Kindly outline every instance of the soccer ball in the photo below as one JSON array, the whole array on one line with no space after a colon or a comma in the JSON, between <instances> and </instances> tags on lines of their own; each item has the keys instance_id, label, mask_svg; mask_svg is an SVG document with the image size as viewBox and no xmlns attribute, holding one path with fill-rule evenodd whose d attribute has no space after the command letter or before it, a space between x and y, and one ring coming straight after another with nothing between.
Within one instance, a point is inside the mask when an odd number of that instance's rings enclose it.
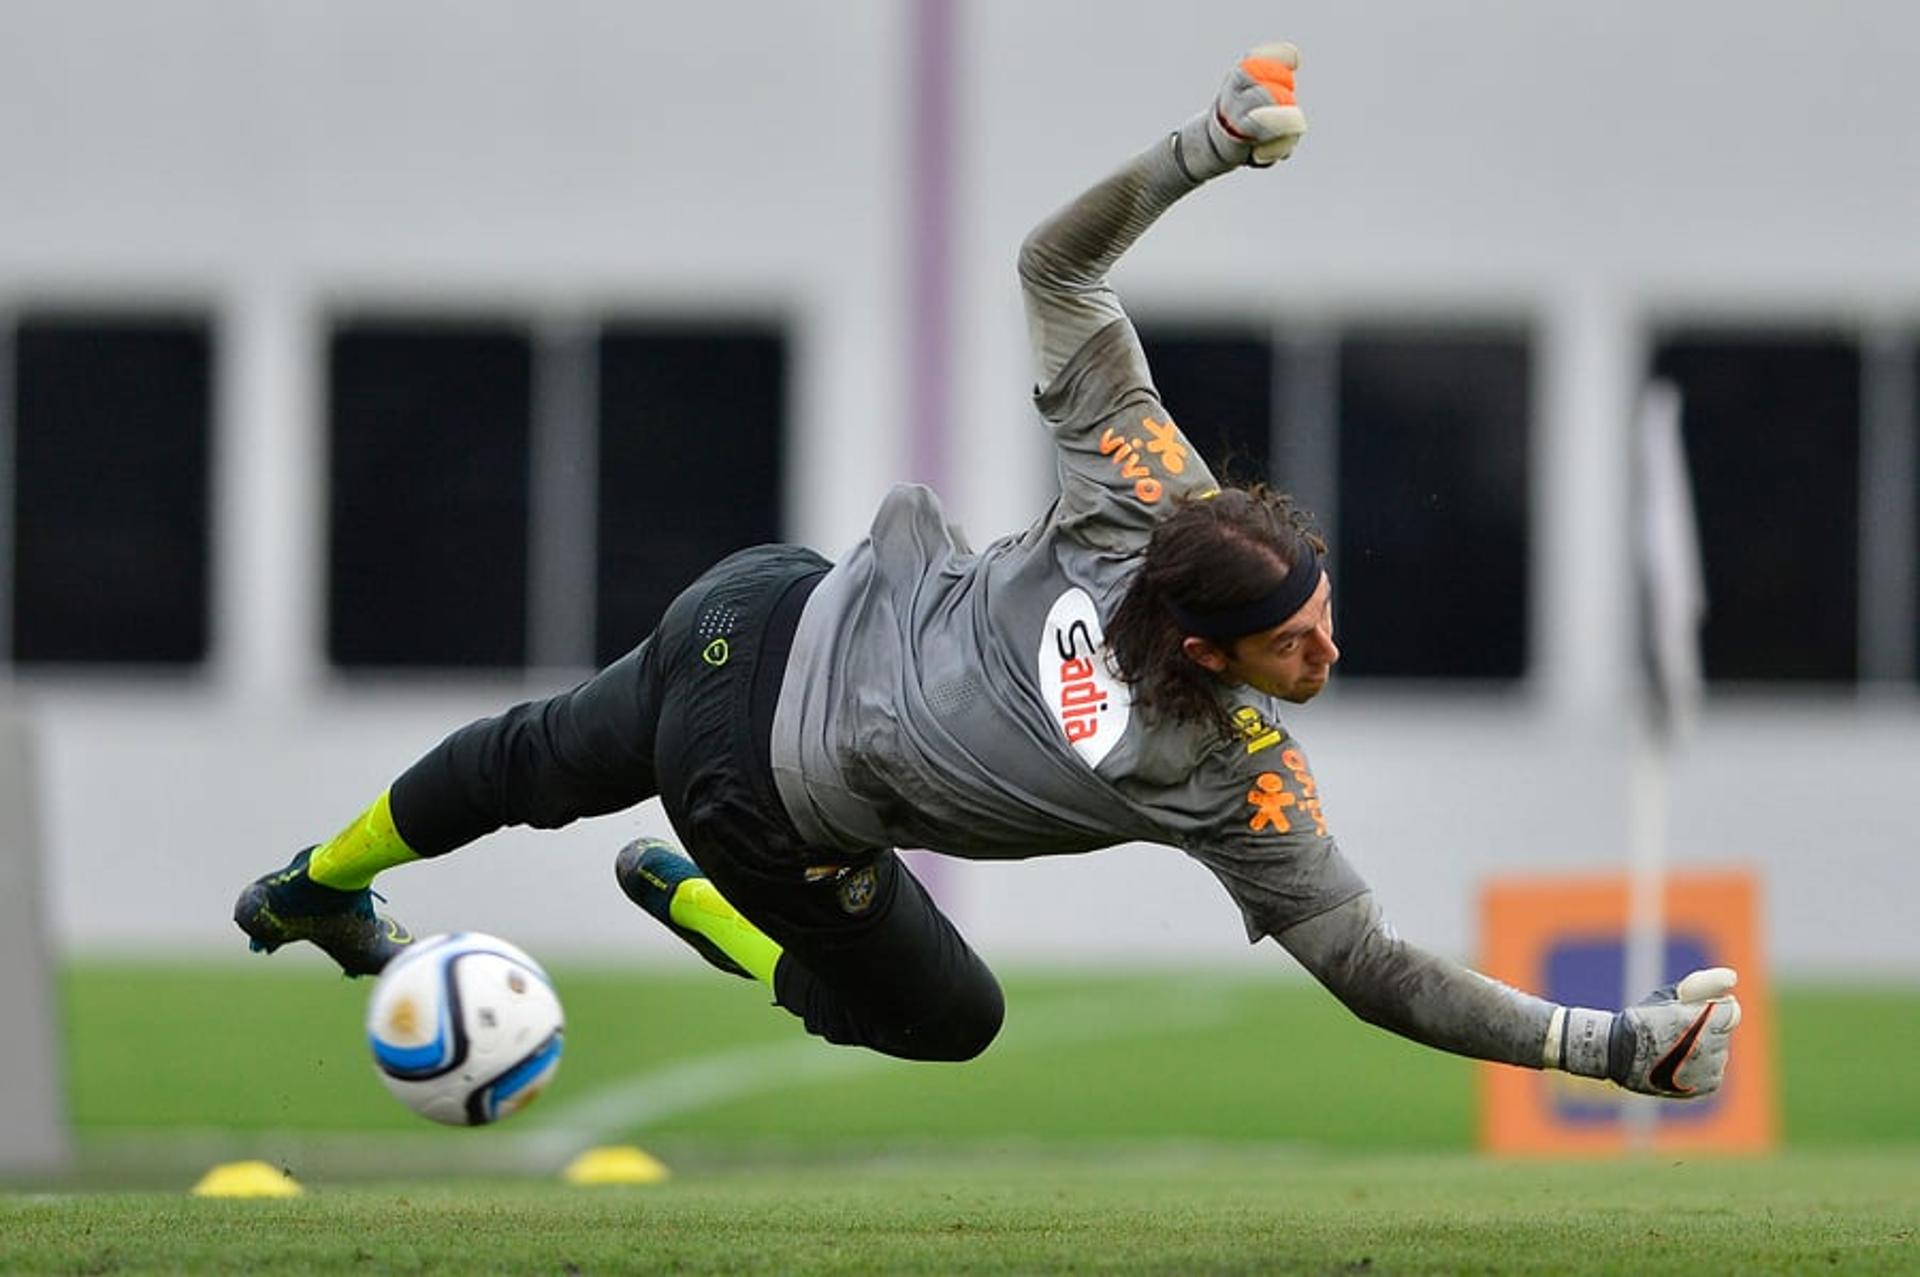
<instances>
[{"instance_id":1,"label":"soccer ball","mask_svg":"<svg viewBox=\"0 0 1920 1277\"><path fill-rule=\"evenodd\" d=\"M544 970L526 952L499 938L475 932L433 936L416 943L388 964L375 983L368 1008L367 1029L375 1066L387 1089L421 1116L449 1125L482 1125L501 1120L527 1106L554 1077L562 1050L564 1019L561 1005Z\"/></svg>"}]
</instances>

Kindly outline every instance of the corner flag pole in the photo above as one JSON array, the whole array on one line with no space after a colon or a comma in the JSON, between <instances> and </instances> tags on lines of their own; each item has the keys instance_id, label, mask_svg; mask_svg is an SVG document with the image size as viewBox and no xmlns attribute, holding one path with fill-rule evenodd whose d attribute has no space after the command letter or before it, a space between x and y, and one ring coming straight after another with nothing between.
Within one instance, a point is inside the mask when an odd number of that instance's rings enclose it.
<instances>
[{"instance_id":1,"label":"corner flag pole","mask_svg":"<svg viewBox=\"0 0 1920 1277\"><path fill-rule=\"evenodd\" d=\"M1681 436L1681 395L1672 384L1656 380L1645 388L1635 432L1638 509L1636 513L1636 576L1640 583L1644 643L1649 663L1648 694L1635 718L1637 739L1631 772L1628 919L1623 1006L1665 982L1664 886L1668 865L1672 755L1693 732L1704 690L1698 630L1705 613L1705 591L1694 506ZM1651 1146L1657 1113L1653 1103L1629 1103L1623 1111L1629 1145L1640 1149Z\"/></svg>"}]
</instances>

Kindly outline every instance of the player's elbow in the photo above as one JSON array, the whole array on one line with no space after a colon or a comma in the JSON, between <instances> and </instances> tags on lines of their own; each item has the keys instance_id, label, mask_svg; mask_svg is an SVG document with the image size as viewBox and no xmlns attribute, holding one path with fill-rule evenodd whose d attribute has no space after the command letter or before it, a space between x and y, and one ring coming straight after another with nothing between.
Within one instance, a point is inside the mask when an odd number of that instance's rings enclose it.
<instances>
[{"instance_id":1,"label":"player's elbow","mask_svg":"<svg viewBox=\"0 0 1920 1277\"><path fill-rule=\"evenodd\" d=\"M1046 225L1036 228L1025 237L1017 254L1016 269L1023 287L1030 291L1047 294L1065 291L1071 287L1071 271L1067 261L1048 234Z\"/></svg>"},{"instance_id":2,"label":"player's elbow","mask_svg":"<svg viewBox=\"0 0 1920 1277\"><path fill-rule=\"evenodd\" d=\"M1383 919L1370 894L1364 894L1287 932L1281 939L1308 972L1358 1018L1377 1027L1397 1030L1404 1019L1405 987L1404 975L1405 949Z\"/></svg>"},{"instance_id":3,"label":"player's elbow","mask_svg":"<svg viewBox=\"0 0 1920 1277\"><path fill-rule=\"evenodd\" d=\"M1039 239L1038 229L1028 234L1021 244L1016 259L1016 272L1023 287L1030 290L1038 287L1046 275L1048 254L1044 245Z\"/></svg>"},{"instance_id":4,"label":"player's elbow","mask_svg":"<svg viewBox=\"0 0 1920 1277\"><path fill-rule=\"evenodd\" d=\"M1371 1026L1396 1032L1401 1032L1404 1020L1398 1013L1398 1004L1376 996L1365 990L1349 988L1335 991L1336 996L1355 1017Z\"/></svg>"},{"instance_id":5,"label":"player's elbow","mask_svg":"<svg viewBox=\"0 0 1920 1277\"><path fill-rule=\"evenodd\" d=\"M1355 943L1315 955L1317 960L1308 964L1310 972L1339 1002L1358 1018L1371 1024L1379 1025L1385 1012L1385 1001L1381 996L1372 955L1365 939L1357 939Z\"/></svg>"}]
</instances>

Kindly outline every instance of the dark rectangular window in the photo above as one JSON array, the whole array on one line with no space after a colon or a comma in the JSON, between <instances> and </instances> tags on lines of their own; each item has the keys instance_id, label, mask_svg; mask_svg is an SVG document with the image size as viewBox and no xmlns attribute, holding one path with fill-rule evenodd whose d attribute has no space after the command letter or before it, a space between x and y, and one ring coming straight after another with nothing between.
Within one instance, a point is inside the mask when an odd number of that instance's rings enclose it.
<instances>
[{"instance_id":1,"label":"dark rectangular window","mask_svg":"<svg viewBox=\"0 0 1920 1277\"><path fill-rule=\"evenodd\" d=\"M784 335L778 328L716 325L710 328L630 323L609 325L598 343L599 459L595 649L601 663L614 659L651 631L671 599L705 569L734 549L780 539L788 357Z\"/></svg>"},{"instance_id":2,"label":"dark rectangular window","mask_svg":"<svg viewBox=\"0 0 1920 1277\"><path fill-rule=\"evenodd\" d=\"M1682 431L1697 509L1708 611L1702 634L1703 664L1709 679L1808 682L1851 681L1857 672L1861 356L1857 342L1827 333L1672 331L1655 344L1653 373L1674 383L1682 395Z\"/></svg>"},{"instance_id":3,"label":"dark rectangular window","mask_svg":"<svg viewBox=\"0 0 1920 1277\"><path fill-rule=\"evenodd\" d=\"M22 319L14 340L14 466L11 654L16 663L195 664L205 659L209 646L210 463L213 347L208 320L195 315L119 317L49 315Z\"/></svg>"},{"instance_id":4,"label":"dark rectangular window","mask_svg":"<svg viewBox=\"0 0 1920 1277\"><path fill-rule=\"evenodd\" d=\"M507 322L430 322L369 320L336 326L330 344L328 413L330 429L328 652L333 662L345 667L516 667L526 661L532 346L525 328Z\"/></svg>"},{"instance_id":5,"label":"dark rectangular window","mask_svg":"<svg viewBox=\"0 0 1920 1277\"><path fill-rule=\"evenodd\" d=\"M1349 332L1338 343L1338 528L1331 569L1345 674L1454 679L1514 679L1524 674L1527 660L1531 352L1527 337L1513 332L1389 329Z\"/></svg>"},{"instance_id":6,"label":"dark rectangular window","mask_svg":"<svg viewBox=\"0 0 1920 1277\"><path fill-rule=\"evenodd\" d=\"M1271 476L1276 349L1268 334L1157 323L1140 327L1142 343L1161 401L1193 446L1222 482L1266 480Z\"/></svg>"}]
</instances>

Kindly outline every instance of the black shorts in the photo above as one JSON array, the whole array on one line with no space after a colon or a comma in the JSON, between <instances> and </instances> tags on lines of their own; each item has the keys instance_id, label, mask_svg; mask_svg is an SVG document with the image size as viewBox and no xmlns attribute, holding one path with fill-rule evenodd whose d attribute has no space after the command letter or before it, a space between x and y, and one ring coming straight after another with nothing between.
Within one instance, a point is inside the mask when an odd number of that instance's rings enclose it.
<instances>
[{"instance_id":1,"label":"black shorts","mask_svg":"<svg viewBox=\"0 0 1920 1277\"><path fill-rule=\"evenodd\" d=\"M776 998L825 1038L916 1058L963 1059L979 1053L998 1031L1003 1011L1000 990L990 971L891 848L830 848L807 845L789 819L772 778L768 741L785 665L805 598L830 566L815 553L795 547L769 546L742 552L719 564L676 599L653 637L650 657L662 688L653 752L662 802L688 853L734 906L784 948L776 976Z\"/></svg>"}]
</instances>

